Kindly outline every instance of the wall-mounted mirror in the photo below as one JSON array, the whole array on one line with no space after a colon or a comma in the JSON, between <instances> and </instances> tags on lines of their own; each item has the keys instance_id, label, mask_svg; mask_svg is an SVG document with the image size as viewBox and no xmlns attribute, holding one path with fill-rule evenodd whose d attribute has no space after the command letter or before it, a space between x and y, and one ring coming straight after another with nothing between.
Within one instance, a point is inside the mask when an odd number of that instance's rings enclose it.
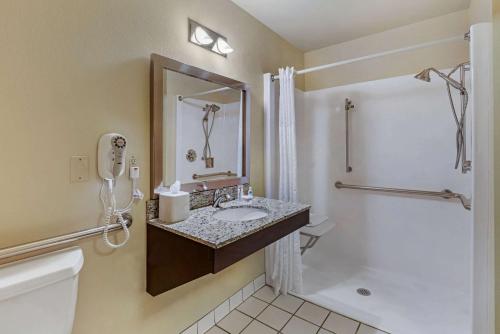
<instances>
[{"instance_id":1,"label":"wall-mounted mirror","mask_svg":"<svg viewBox=\"0 0 500 334\"><path fill-rule=\"evenodd\" d=\"M248 179L249 161L249 131L250 127L248 88L244 83L231 79L158 55L152 55L151 68L152 99L151 104L151 126L152 130L151 147L151 187L152 191L160 185L167 186L180 179L184 191L195 191L245 183Z\"/></svg>"}]
</instances>

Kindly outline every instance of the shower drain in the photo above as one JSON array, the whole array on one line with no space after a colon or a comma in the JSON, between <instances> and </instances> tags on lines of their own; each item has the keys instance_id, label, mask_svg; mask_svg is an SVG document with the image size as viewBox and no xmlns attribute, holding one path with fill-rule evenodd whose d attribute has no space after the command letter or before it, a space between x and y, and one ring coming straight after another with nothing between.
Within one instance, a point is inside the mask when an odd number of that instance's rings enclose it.
<instances>
[{"instance_id":1,"label":"shower drain","mask_svg":"<svg viewBox=\"0 0 500 334\"><path fill-rule=\"evenodd\" d=\"M371 291L365 288L360 288L356 290L358 294L362 295L363 296L369 296L371 295Z\"/></svg>"}]
</instances>

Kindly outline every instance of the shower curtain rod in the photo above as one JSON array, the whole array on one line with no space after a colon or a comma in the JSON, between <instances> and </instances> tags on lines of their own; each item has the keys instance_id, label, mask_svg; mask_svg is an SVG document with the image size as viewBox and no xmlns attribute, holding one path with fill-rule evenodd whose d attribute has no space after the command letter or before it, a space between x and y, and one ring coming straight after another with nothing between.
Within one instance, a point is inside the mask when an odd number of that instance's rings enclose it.
<instances>
[{"instance_id":1,"label":"shower curtain rod","mask_svg":"<svg viewBox=\"0 0 500 334\"><path fill-rule=\"evenodd\" d=\"M227 90L234 89L230 87L221 87L223 88L219 88L211 90L210 90L203 92L201 92L186 96L179 95L179 101L181 101L184 99L189 98L206 95L214 93L221 92Z\"/></svg>"},{"instance_id":2,"label":"shower curtain rod","mask_svg":"<svg viewBox=\"0 0 500 334\"><path fill-rule=\"evenodd\" d=\"M462 40L467 40L467 34L464 36L456 36L433 41L424 43L418 44L411 46L373 54L365 56L350 59L336 62L329 64L322 65L301 70L295 71L295 74L298 75L305 74L335 67L352 63L360 61L372 59L380 57L399 53L428 47L444 43L447 43ZM274 74L270 76L273 81L279 79L279 74Z\"/></svg>"}]
</instances>

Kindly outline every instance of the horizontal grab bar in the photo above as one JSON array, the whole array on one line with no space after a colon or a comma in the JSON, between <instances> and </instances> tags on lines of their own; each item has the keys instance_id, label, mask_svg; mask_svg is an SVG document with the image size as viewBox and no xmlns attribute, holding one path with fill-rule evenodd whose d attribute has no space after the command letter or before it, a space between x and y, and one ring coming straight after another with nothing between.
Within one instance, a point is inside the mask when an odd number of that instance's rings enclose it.
<instances>
[{"instance_id":1,"label":"horizontal grab bar","mask_svg":"<svg viewBox=\"0 0 500 334\"><path fill-rule=\"evenodd\" d=\"M431 197L437 197L447 199L458 199L462 204L466 210L471 210L471 200L465 197L465 195L459 193L455 193L448 189L439 192L435 191L414 190L410 189L393 188L377 187L345 184L339 181L334 184L337 189L346 189L363 190L379 192L413 195Z\"/></svg>"},{"instance_id":2,"label":"horizontal grab bar","mask_svg":"<svg viewBox=\"0 0 500 334\"><path fill-rule=\"evenodd\" d=\"M230 171L226 171L228 172L219 172L208 174L193 174L192 177L194 179L204 178L208 177L219 176L237 176L237 174Z\"/></svg>"},{"instance_id":3,"label":"horizontal grab bar","mask_svg":"<svg viewBox=\"0 0 500 334\"><path fill-rule=\"evenodd\" d=\"M29 253L36 251L41 250L74 242L83 239L99 235L104 232L105 226L100 226L98 227L92 228L80 231L58 236L33 242L0 249L0 260ZM115 223L117 224L110 224L108 229L110 232L118 230L122 228L121 224ZM124 216L127 227L131 226L133 220L131 215L126 214Z\"/></svg>"}]
</instances>

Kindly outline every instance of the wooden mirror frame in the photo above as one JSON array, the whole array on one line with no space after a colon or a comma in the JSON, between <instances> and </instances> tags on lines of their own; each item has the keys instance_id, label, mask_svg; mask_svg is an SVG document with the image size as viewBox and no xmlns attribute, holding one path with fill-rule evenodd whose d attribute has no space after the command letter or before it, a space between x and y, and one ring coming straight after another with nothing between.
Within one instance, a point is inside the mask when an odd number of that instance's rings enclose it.
<instances>
[{"instance_id":1,"label":"wooden mirror frame","mask_svg":"<svg viewBox=\"0 0 500 334\"><path fill-rule=\"evenodd\" d=\"M151 54L150 77L150 198L153 199L159 197L153 192L163 181L164 152L163 133L163 126L164 112L163 97L165 89L164 82L163 71L168 70L187 75L196 78L242 91L241 110L243 123L242 130L242 165L241 176L229 179L213 180L200 181L182 185L182 190L190 192L201 189L197 187L205 181L208 189L212 189L248 183L250 166L250 96L249 87L245 83L222 76L157 54Z\"/></svg>"}]
</instances>

